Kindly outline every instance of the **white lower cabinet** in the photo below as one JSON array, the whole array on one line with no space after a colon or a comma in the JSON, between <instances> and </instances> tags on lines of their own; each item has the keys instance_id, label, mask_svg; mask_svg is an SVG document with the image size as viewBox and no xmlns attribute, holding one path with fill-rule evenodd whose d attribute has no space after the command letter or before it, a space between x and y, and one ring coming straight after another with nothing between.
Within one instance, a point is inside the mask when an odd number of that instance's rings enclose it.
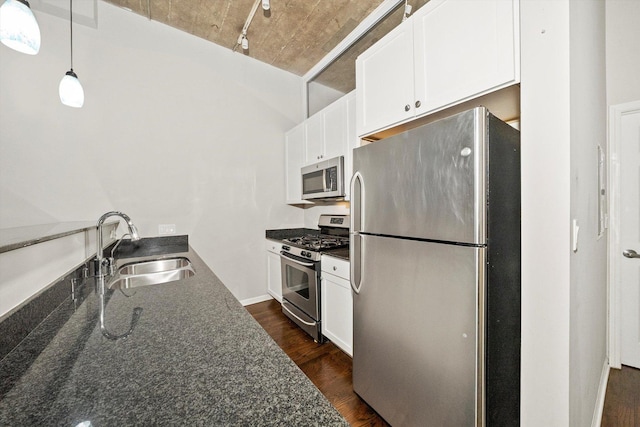
<instances>
[{"instance_id":1,"label":"white lower cabinet","mask_svg":"<svg viewBox=\"0 0 640 427\"><path fill-rule=\"evenodd\" d=\"M321 264L322 268L321 277L321 299L322 321L322 334L347 354L352 357L353 331L353 303L349 278L349 262L323 254Z\"/></svg>"},{"instance_id":2,"label":"white lower cabinet","mask_svg":"<svg viewBox=\"0 0 640 427\"><path fill-rule=\"evenodd\" d=\"M281 243L266 239L267 259L267 290L270 295L279 302L282 302L282 292L281 265L280 252L282 245Z\"/></svg>"}]
</instances>

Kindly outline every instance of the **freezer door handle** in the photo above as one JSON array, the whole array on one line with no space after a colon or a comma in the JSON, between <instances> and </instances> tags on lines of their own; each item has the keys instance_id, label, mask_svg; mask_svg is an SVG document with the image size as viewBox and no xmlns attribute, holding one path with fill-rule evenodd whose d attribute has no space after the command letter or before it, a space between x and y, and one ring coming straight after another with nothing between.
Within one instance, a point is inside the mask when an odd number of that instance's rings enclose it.
<instances>
[{"instance_id":1,"label":"freezer door handle","mask_svg":"<svg viewBox=\"0 0 640 427\"><path fill-rule=\"evenodd\" d=\"M351 236L350 249L350 284L355 294L359 294L361 289L362 281L362 266L361 261L363 252L362 243L363 237L359 233L355 233Z\"/></svg>"},{"instance_id":2,"label":"freezer door handle","mask_svg":"<svg viewBox=\"0 0 640 427\"><path fill-rule=\"evenodd\" d=\"M350 228L351 232L358 232L362 230L365 211L365 206L364 199L365 195L364 188L364 183L360 172L356 171L353 175L350 185L351 191L351 210L350 221L351 219Z\"/></svg>"}]
</instances>

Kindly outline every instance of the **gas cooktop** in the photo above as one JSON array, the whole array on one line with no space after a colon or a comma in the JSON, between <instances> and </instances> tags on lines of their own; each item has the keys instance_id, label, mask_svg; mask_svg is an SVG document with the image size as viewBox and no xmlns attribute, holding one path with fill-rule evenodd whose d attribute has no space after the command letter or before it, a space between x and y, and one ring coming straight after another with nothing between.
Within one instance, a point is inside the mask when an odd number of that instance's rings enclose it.
<instances>
[{"instance_id":1,"label":"gas cooktop","mask_svg":"<svg viewBox=\"0 0 640 427\"><path fill-rule=\"evenodd\" d=\"M306 235L284 239L283 243L305 249L317 251L345 247L349 246L349 238L344 236L339 236L320 234L306 234Z\"/></svg>"}]
</instances>

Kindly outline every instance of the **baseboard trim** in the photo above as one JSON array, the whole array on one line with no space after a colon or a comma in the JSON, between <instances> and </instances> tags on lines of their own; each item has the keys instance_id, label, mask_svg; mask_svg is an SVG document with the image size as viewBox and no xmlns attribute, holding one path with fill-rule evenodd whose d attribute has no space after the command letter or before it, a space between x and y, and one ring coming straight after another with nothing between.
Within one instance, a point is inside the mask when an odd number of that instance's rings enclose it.
<instances>
[{"instance_id":1,"label":"baseboard trim","mask_svg":"<svg viewBox=\"0 0 640 427\"><path fill-rule=\"evenodd\" d=\"M269 300L274 298L269 294L265 294L263 295L251 298L245 299L238 301L244 306L245 306L262 302Z\"/></svg>"},{"instance_id":2,"label":"baseboard trim","mask_svg":"<svg viewBox=\"0 0 640 427\"><path fill-rule=\"evenodd\" d=\"M608 360L605 360L602 370L600 380L598 392L592 422L592 427L600 427L602 419L606 392L608 381L609 374L610 370L610 366Z\"/></svg>"}]
</instances>

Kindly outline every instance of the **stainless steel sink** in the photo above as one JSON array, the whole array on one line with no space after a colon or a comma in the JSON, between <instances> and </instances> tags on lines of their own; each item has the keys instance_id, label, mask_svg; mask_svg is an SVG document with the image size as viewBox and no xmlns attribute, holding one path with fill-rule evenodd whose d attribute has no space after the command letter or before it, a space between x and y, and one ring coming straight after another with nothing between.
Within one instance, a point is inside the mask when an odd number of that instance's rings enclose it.
<instances>
[{"instance_id":1,"label":"stainless steel sink","mask_svg":"<svg viewBox=\"0 0 640 427\"><path fill-rule=\"evenodd\" d=\"M191 266L191 262L187 258L181 257L180 258L160 259L159 260L143 261L125 265L118 269L118 273L124 275L133 275L155 273L176 270Z\"/></svg>"},{"instance_id":2,"label":"stainless steel sink","mask_svg":"<svg viewBox=\"0 0 640 427\"><path fill-rule=\"evenodd\" d=\"M120 267L108 285L109 288L119 288L124 289L170 282L175 281L194 276L195 272L189 259L183 257L175 258L142 261L129 264Z\"/></svg>"}]
</instances>

